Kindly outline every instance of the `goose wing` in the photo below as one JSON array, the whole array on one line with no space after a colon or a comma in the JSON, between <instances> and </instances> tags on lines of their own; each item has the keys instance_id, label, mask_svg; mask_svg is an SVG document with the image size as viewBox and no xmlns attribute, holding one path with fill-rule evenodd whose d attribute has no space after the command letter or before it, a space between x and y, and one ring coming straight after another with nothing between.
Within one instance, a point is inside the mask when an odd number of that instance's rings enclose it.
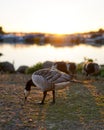
<instances>
[{"instance_id":1,"label":"goose wing","mask_svg":"<svg viewBox=\"0 0 104 130\"><path fill-rule=\"evenodd\" d=\"M38 87L42 89L42 91L48 90L52 90L54 85L58 86L55 84L60 84L60 86L62 82L62 84L68 82L69 82L71 78L70 75L67 74L57 70L45 69L41 69L33 73L32 78L33 83Z\"/></svg>"}]
</instances>

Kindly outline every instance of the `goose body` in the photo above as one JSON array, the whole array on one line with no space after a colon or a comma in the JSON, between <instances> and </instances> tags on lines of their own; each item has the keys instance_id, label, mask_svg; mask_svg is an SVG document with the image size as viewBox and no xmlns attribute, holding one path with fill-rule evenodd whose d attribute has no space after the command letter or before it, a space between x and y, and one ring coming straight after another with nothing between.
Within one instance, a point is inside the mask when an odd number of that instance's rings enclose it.
<instances>
[{"instance_id":1,"label":"goose body","mask_svg":"<svg viewBox=\"0 0 104 130\"><path fill-rule=\"evenodd\" d=\"M68 85L71 79L71 76L60 71L56 69L55 70L53 69L42 69L38 71L37 71L32 74L32 79L33 83L43 91L49 91L53 89L61 89L63 85L64 88L64 84L66 87L67 83Z\"/></svg>"},{"instance_id":2,"label":"goose body","mask_svg":"<svg viewBox=\"0 0 104 130\"><path fill-rule=\"evenodd\" d=\"M25 92L29 90L30 90L29 87L31 87L31 85L38 86L36 87L40 88L41 91L43 91L43 95L42 104L43 104L48 91L52 91L53 93L53 102L55 102L55 91L56 89L60 89L64 88L68 85L69 85L71 78L71 76L65 73L53 68L49 69L41 69L33 73L32 76L31 80L29 81L28 82L25 88ZM28 90L27 89L28 87Z\"/></svg>"},{"instance_id":3,"label":"goose body","mask_svg":"<svg viewBox=\"0 0 104 130\"><path fill-rule=\"evenodd\" d=\"M91 75L95 75L99 74L100 70L100 66L96 63L92 62L86 62L83 67L82 73L83 73L87 76Z\"/></svg>"},{"instance_id":4,"label":"goose body","mask_svg":"<svg viewBox=\"0 0 104 130\"><path fill-rule=\"evenodd\" d=\"M77 67L75 63L73 62L66 62L62 61L58 61L54 63L53 66L59 70L73 76L75 76Z\"/></svg>"}]
</instances>

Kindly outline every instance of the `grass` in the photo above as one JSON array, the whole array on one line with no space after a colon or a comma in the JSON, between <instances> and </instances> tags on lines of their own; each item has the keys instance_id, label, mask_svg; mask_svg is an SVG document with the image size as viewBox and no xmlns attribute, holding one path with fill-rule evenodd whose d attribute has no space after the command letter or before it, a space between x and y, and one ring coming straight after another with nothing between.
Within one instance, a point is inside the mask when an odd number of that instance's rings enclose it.
<instances>
[{"instance_id":1,"label":"grass","mask_svg":"<svg viewBox=\"0 0 104 130\"><path fill-rule=\"evenodd\" d=\"M100 76L103 77L104 77L104 65L101 66Z\"/></svg>"},{"instance_id":2,"label":"grass","mask_svg":"<svg viewBox=\"0 0 104 130\"><path fill-rule=\"evenodd\" d=\"M0 123L0 129L3 130L35 130L100 130L104 129L104 79L103 77L96 80L93 77L89 80L84 79L84 77L80 76L78 78L84 81L86 81L86 84L74 83L72 83L66 88L62 90L57 90L56 93L56 103L53 105L50 104L52 97L51 92L49 92L46 98L45 103L44 105L38 105L37 102L41 101L42 97L42 92L36 89L37 88L32 88L31 93L26 104L24 104L24 97L23 92L26 81L29 79L31 75L15 74L3 74L5 75L0 75Z\"/></svg>"}]
</instances>

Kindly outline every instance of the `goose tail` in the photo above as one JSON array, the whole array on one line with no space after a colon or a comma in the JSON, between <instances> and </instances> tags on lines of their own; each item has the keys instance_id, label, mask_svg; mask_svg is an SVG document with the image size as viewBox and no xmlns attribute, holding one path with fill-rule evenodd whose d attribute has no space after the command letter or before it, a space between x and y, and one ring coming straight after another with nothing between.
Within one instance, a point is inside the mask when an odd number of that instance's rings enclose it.
<instances>
[{"instance_id":1,"label":"goose tail","mask_svg":"<svg viewBox=\"0 0 104 130\"><path fill-rule=\"evenodd\" d=\"M73 79L71 80L70 81L70 82L83 84L87 84L87 82L74 79Z\"/></svg>"}]
</instances>

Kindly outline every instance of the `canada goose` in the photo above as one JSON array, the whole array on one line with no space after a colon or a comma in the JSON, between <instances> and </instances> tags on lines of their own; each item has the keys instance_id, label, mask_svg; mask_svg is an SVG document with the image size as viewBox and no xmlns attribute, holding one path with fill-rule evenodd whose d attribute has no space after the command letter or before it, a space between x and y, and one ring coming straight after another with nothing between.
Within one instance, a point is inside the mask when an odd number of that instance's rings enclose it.
<instances>
[{"instance_id":1,"label":"canada goose","mask_svg":"<svg viewBox=\"0 0 104 130\"><path fill-rule=\"evenodd\" d=\"M91 62L86 62L83 67L82 72L83 73L87 76L92 75L97 75L100 71L100 67L97 63Z\"/></svg>"},{"instance_id":2,"label":"canada goose","mask_svg":"<svg viewBox=\"0 0 104 130\"><path fill-rule=\"evenodd\" d=\"M33 73L31 79L27 82L24 90L25 100L26 101L31 89L31 86L34 86L40 88L40 89L43 93L43 97L42 100L40 104L44 104L44 101L46 97L48 91L52 91L53 98L53 102L51 103L55 103L55 91L56 89L60 89L65 88L68 84L69 86L70 81L72 78L71 76L54 68L50 68L52 69L41 69Z\"/></svg>"},{"instance_id":3,"label":"canada goose","mask_svg":"<svg viewBox=\"0 0 104 130\"><path fill-rule=\"evenodd\" d=\"M75 63L73 62L66 62L62 61L58 61L54 63L53 66L59 70L73 76L74 78L75 76L77 67Z\"/></svg>"}]
</instances>

